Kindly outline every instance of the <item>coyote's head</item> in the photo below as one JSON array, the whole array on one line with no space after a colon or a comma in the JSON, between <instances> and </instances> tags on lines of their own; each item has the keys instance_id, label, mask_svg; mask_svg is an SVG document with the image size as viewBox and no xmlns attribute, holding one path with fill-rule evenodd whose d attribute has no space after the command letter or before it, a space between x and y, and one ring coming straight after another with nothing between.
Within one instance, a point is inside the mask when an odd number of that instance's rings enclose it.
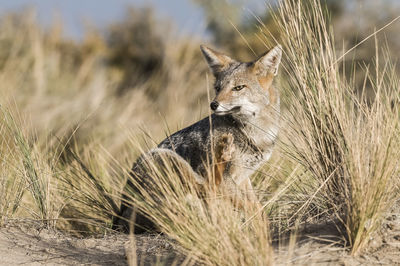
<instances>
[{"instance_id":1,"label":"coyote's head","mask_svg":"<svg viewBox=\"0 0 400 266\"><path fill-rule=\"evenodd\" d=\"M200 47L215 77L215 86L216 96L210 105L211 109L218 115L225 115L229 114L242 120L248 119L262 115L261 112L265 112L266 107L279 108L279 97L278 92L272 87L272 82L277 73L281 59L282 51L280 44L268 52L265 53L255 61L246 63L238 62L226 55L204 46Z\"/></svg>"}]
</instances>

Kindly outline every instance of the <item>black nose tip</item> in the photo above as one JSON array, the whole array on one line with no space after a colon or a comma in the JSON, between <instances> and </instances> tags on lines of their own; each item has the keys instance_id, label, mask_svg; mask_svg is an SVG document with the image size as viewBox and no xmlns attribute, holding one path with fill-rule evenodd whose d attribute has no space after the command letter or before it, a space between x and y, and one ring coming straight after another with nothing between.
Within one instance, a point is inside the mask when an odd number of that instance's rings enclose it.
<instances>
[{"instance_id":1,"label":"black nose tip","mask_svg":"<svg viewBox=\"0 0 400 266\"><path fill-rule=\"evenodd\" d=\"M210 108L214 111L218 108L219 104L217 101L212 101L210 104Z\"/></svg>"}]
</instances>

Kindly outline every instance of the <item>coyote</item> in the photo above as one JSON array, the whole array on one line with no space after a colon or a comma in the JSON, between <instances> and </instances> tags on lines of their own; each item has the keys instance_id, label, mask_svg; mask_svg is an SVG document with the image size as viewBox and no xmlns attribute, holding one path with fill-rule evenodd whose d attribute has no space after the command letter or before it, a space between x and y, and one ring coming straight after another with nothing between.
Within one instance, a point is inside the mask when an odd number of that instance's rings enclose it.
<instances>
[{"instance_id":1,"label":"coyote","mask_svg":"<svg viewBox=\"0 0 400 266\"><path fill-rule=\"evenodd\" d=\"M213 114L167 137L154 149L139 158L134 165L131 173L132 177L139 182L146 182L146 171L143 165L147 157L156 158L165 157L172 160L181 167L186 168L188 173L197 184L204 184L210 181L207 169L214 168L215 174L214 182L216 186L224 185L243 192L242 195L252 201L257 201L251 185L250 177L258 168L270 158L279 129L280 103L279 93L273 84L274 78L277 74L282 54L282 50L280 44L264 54L254 61L243 63L235 60L224 54L202 45L201 50L215 78L214 86L216 95L210 105ZM134 213L135 217L134 233L139 233L155 229L154 225L144 214L134 211L133 207L127 202L126 192L122 201L118 217L114 217L113 228L129 232L129 221ZM135 190L133 183L128 180L125 189ZM211 162L208 158L215 158Z\"/></svg>"}]
</instances>

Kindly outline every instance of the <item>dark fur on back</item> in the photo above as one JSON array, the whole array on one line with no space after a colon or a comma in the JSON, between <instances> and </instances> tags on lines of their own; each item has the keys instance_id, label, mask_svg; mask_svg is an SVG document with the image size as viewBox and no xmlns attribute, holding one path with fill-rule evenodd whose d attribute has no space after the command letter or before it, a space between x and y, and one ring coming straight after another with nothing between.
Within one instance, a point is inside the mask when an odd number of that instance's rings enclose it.
<instances>
[{"instance_id":1,"label":"dark fur on back","mask_svg":"<svg viewBox=\"0 0 400 266\"><path fill-rule=\"evenodd\" d=\"M203 176L206 176L205 164L207 160L211 160L211 146L210 123L209 116L200 121L169 136L158 145L159 148L164 148L173 150L190 164L194 171ZM214 140L218 139L223 134L227 132L231 133L235 141L235 146L242 150L247 150L248 152L253 154L259 152L258 148L253 145L251 141L241 129L245 126L240 121L236 120L230 115L224 116L217 116L213 114L211 118L212 123L211 127Z\"/></svg>"}]
</instances>

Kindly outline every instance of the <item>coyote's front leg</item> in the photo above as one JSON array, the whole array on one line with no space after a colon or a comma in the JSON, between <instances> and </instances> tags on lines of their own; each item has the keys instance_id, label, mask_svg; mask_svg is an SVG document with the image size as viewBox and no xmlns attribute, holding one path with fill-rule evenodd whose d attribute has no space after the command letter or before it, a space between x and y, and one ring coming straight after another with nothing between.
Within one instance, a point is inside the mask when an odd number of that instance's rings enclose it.
<instances>
[{"instance_id":1,"label":"coyote's front leg","mask_svg":"<svg viewBox=\"0 0 400 266\"><path fill-rule=\"evenodd\" d=\"M218 140L215 147L215 163L214 167L215 185L218 186L222 183L224 173L226 170L229 162L232 160L233 154L235 151L235 147L233 143L234 138L233 138L232 134L228 133L227 134L223 134Z\"/></svg>"},{"instance_id":2,"label":"coyote's front leg","mask_svg":"<svg viewBox=\"0 0 400 266\"><path fill-rule=\"evenodd\" d=\"M257 210L261 208L261 206L259 202L252 186L251 181L249 177L244 180L239 184L234 183L231 175L230 177L230 172L234 171L233 168L235 167L234 163L235 157L234 159L236 149L234 143L233 144L234 139L232 134L228 133L222 135L217 141L215 147L215 163L214 167L215 185L218 186L223 185L229 190L233 190L233 200L238 208L245 209L251 208ZM230 163L228 170L228 163ZM225 180L223 179L225 174Z\"/></svg>"}]
</instances>

